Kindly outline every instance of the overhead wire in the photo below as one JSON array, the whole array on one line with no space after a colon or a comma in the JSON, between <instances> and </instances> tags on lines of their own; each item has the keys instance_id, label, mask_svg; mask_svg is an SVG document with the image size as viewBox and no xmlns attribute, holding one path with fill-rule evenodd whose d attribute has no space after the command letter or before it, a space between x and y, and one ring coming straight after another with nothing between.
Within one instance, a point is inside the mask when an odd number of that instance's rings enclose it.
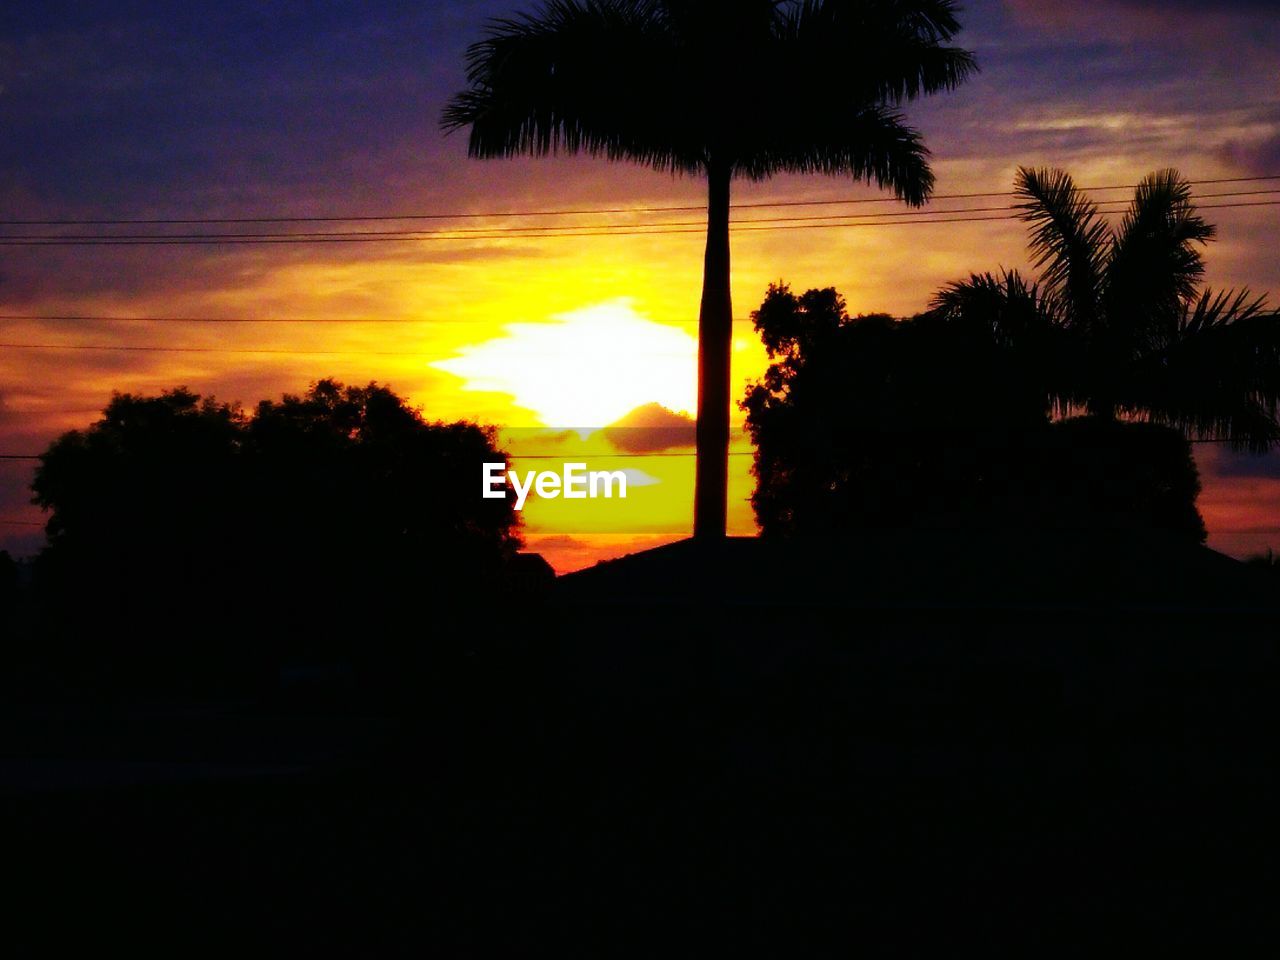
<instances>
[{"instance_id":1,"label":"overhead wire","mask_svg":"<svg viewBox=\"0 0 1280 960\"><path fill-rule=\"evenodd\" d=\"M641 214L702 211L706 205L688 205L616 207L475 212L330 215L286 215L230 217L87 218L0 219L0 226L196 225L251 223L365 222L408 220L433 220L575 216L614 214ZM741 202L730 205L734 209L752 209L799 206L873 204L899 202L895 196L869 198L823 198L792 200ZM1280 180L1280 174L1242 177L1201 179L1187 181L1192 187ZM931 200L969 199L1017 196L1014 190L941 194L932 195ZM1083 192L1102 192L1135 189L1136 183L1079 187Z\"/></svg>"}]
</instances>

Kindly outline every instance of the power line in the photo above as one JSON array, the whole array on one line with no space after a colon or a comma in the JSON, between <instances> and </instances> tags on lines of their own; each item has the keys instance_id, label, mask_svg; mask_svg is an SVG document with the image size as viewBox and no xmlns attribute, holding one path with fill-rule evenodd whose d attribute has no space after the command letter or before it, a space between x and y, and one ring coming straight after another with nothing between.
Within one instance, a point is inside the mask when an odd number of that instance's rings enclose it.
<instances>
[{"instance_id":1,"label":"power line","mask_svg":"<svg viewBox=\"0 0 1280 960\"><path fill-rule=\"evenodd\" d=\"M604 453L556 454L524 454L509 451L506 455L512 459L546 459L561 460L579 456L585 459L625 458L676 457L696 457L696 452L627 453L608 454ZM1188 443L1230 443L1235 441L1228 437L1188 439ZM729 451L727 456L754 456L756 450L748 451Z\"/></svg>"},{"instance_id":2,"label":"power line","mask_svg":"<svg viewBox=\"0 0 1280 960\"><path fill-rule=\"evenodd\" d=\"M257 323L302 324L320 323L383 324L394 325L426 322L420 318L398 317L378 319L360 318L322 317L294 318L266 317L219 317L139 316L130 317L81 314L41 315L0 314L0 322L28 322L47 321L70 322L97 322L101 321L151 323L220 323L240 324Z\"/></svg>"},{"instance_id":3,"label":"power line","mask_svg":"<svg viewBox=\"0 0 1280 960\"><path fill-rule=\"evenodd\" d=\"M448 228L440 230L405 229L350 231L313 231L294 233L231 233L159 234L155 233L51 234L0 234L0 239L30 241L74 240L79 241L205 240L288 239L297 241L336 238L389 237L415 239L446 235L450 237L494 234L558 233L588 229L614 230L652 230L682 227L704 228L704 222L684 220L642 224L584 224L561 226L534 226L463 228ZM958 208L934 211L899 211L884 213L838 214L784 217L760 217L731 221L731 226L828 221L853 221L908 218L926 216L930 218L962 214L1018 211L1018 206L1001 205ZM1218 192L1190 198L1194 200L1245 196L1273 195L1280 192L1280 187L1262 190ZM1123 200L1103 200L1102 205L1129 204ZM1111 213L1121 211L1108 209L1100 212Z\"/></svg>"},{"instance_id":4,"label":"power line","mask_svg":"<svg viewBox=\"0 0 1280 960\"><path fill-rule=\"evenodd\" d=\"M311 231L300 233L275 233L119 234L0 234L0 240L74 240L78 241L169 240L207 240L278 239L301 240L356 237L401 237L412 239L420 237L536 233L553 233L589 230L652 230L682 227L704 228L704 222L687 220L642 224L581 224L562 226L451 228L436 230L409 229L354 231ZM898 211L886 213L830 214L802 217L765 217L732 221L730 226L822 221L853 221L926 217L932 219L960 214L1017 211L1019 206L1001 205L930 211ZM1191 197L1192 200L1280 194L1280 187L1265 190L1220 192ZM1103 200L1102 205L1128 204L1122 200ZM1209 210L1229 205L1210 205Z\"/></svg>"},{"instance_id":5,"label":"power line","mask_svg":"<svg viewBox=\"0 0 1280 960\"><path fill-rule=\"evenodd\" d=\"M2 219L0 226L97 226L120 225L177 225L259 223L368 222L408 220L445 220L575 216L609 214L636 214L704 211L705 205L625 207L481 212L381 214L375 215L277 216L177 218L61 219ZM880 197L751 202L732 204L733 209L753 209L802 206L855 205L899 202L896 197ZM1246 177L1205 179L1186 181L1193 186L1280 180L1280 174ZM930 200L967 199L1017 196L1013 191L936 194ZM1101 192L1136 188L1136 184L1079 187L1084 192Z\"/></svg>"},{"instance_id":6,"label":"power line","mask_svg":"<svg viewBox=\"0 0 1280 960\"><path fill-rule=\"evenodd\" d=\"M222 354L253 354L350 357L379 356L385 357L434 356L434 354L413 354L402 351L374 351L304 350L269 348L233 348L215 347L88 344L0 343L0 349L145 352L211 353Z\"/></svg>"},{"instance_id":7,"label":"power line","mask_svg":"<svg viewBox=\"0 0 1280 960\"><path fill-rule=\"evenodd\" d=\"M33 314L0 314L0 322L96 322L206 324L255 324L259 323L278 324L376 324L396 325L409 324L470 323L476 322L459 318L431 319L402 317L382 319L317 317L282 318L266 317L222 317L130 316L83 314L39 315ZM663 321L664 324L697 324L697 319ZM748 318L735 318L732 322L736 324L747 324L753 322ZM902 317L894 319L906 320L911 318Z\"/></svg>"},{"instance_id":8,"label":"power line","mask_svg":"<svg viewBox=\"0 0 1280 960\"><path fill-rule=\"evenodd\" d=\"M2 234L2 238L17 240L64 239L88 240L101 239L191 239L224 238L230 239L389 236L411 236L440 234L459 235L484 234L500 231L504 233L546 232L591 229L621 229L687 227L704 227L706 222L685 220L638 224L581 224L561 226L536 225L532 226L461 228L447 228L439 230L406 229L351 231L311 231L292 233L219 233L173 234L155 233L133 234L110 233L100 234ZM997 206L967 207L932 211L899 211L883 213L829 214L801 217L761 217L731 221L731 225L806 222L825 220L867 220L1009 211L1018 211L1020 207L1008 204ZM1276 194L1280 192L1279 187L1261 190L1220 192L1193 196L1192 200ZM1101 200L1100 205L1129 205L1127 200Z\"/></svg>"},{"instance_id":9,"label":"power line","mask_svg":"<svg viewBox=\"0 0 1280 960\"><path fill-rule=\"evenodd\" d=\"M193 346L32 343L2 342L0 349L67 351L104 351L158 353L243 354L283 355L290 356L363 357L435 358L439 355L435 353L388 350L383 351L361 350L316 350L276 348L240 348ZM685 354L673 351L641 351L633 355L649 357L684 357ZM526 357L547 356L562 356L558 351L526 351L521 355Z\"/></svg>"},{"instance_id":10,"label":"power line","mask_svg":"<svg viewBox=\"0 0 1280 960\"><path fill-rule=\"evenodd\" d=\"M542 460L571 460L575 458L589 459L674 458L697 457L696 451L678 452L631 453L596 453L586 452L553 454L549 453L525 454L514 452L495 451L499 454L513 460L537 459ZM1229 437L1189 438L1187 442L1193 444L1228 443L1238 442ZM0 460L33 461L41 459L41 454L0 454ZM731 457L755 456L756 450L749 451L729 451L727 455Z\"/></svg>"},{"instance_id":11,"label":"power line","mask_svg":"<svg viewBox=\"0 0 1280 960\"><path fill-rule=\"evenodd\" d=\"M517 452L506 452L506 456L514 460L525 460L529 459L544 460L571 460L577 456L585 460L596 459L641 458L684 458L697 456L695 451L685 452L621 453L595 453L585 452L562 454L524 454ZM754 455L754 451L731 451L726 455L732 457Z\"/></svg>"},{"instance_id":12,"label":"power line","mask_svg":"<svg viewBox=\"0 0 1280 960\"><path fill-rule=\"evenodd\" d=\"M0 239L0 246L127 246L286 245L350 243L511 240L567 238L594 238L614 236L663 236L704 233L702 226L675 229L656 225L624 225L619 229L596 227L579 230L567 227L566 232L523 233L497 232L465 234L455 231L374 234L280 234L251 237L227 235L187 236L79 237L61 236L21 239ZM952 217L946 216L867 222L862 218L857 222L781 223L760 226L736 225L731 228L738 233L785 230L841 229L926 224L939 224L1008 221L1019 218L1007 215ZM1200 210L1279 206L1280 200L1258 201L1199 205Z\"/></svg>"}]
</instances>

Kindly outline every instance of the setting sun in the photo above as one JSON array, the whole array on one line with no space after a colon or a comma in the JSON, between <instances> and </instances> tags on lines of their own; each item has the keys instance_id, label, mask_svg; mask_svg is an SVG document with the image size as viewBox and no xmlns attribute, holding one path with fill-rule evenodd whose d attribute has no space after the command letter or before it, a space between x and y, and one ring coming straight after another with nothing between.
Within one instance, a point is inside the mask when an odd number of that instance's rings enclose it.
<instances>
[{"instance_id":1,"label":"setting sun","mask_svg":"<svg viewBox=\"0 0 1280 960\"><path fill-rule=\"evenodd\" d=\"M560 314L543 323L520 322L504 325L504 335L480 344L461 348L459 357L431 363L433 367L464 378L463 390L508 393L516 406L532 411L544 426L593 427L608 425L638 407L654 401L676 412L692 413L695 398L697 341L685 331L653 321L637 313L628 300L620 299Z\"/></svg>"}]
</instances>

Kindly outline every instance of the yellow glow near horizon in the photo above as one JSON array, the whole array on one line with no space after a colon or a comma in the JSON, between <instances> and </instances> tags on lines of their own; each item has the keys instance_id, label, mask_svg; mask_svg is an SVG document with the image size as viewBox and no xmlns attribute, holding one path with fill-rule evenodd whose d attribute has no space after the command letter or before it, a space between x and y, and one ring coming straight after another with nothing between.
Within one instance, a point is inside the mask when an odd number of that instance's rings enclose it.
<instances>
[{"instance_id":1,"label":"yellow glow near horizon","mask_svg":"<svg viewBox=\"0 0 1280 960\"><path fill-rule=\"evenodd\" d=\"M516 406L532 411L543 425L562 427L596 427L613 423L635 408L654 401L676 412L691 413L695 407L697 340L685 331L642 317L627 299L617 299L552 316L548 322L504 324L503 335L479 344L461 347L454 358L433 362L430 366L463 378L465 391L489 391L509 394Z\"/></svg>"}]
</instances>

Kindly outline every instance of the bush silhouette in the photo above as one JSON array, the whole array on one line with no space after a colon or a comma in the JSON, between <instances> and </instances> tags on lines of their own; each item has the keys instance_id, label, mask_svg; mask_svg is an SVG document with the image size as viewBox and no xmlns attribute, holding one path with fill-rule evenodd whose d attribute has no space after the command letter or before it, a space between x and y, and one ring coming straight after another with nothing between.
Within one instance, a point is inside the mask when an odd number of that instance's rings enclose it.
<instances>
[{"instance_id":1,"label":"bush silhouette","mask_svg":"<svg viewBox=\"0 0 1280 960\"><path fill-rule=\"evenodd\" d=\"M265 677L283 657L359 659L371 664L448 638L518 546L515 515L507 500L482 500L477 489L481 461L501 459L490 431L469 423L430 424L390 389L374 384L357 388L322 379L304 395L262 402L252 414L180 388L154 397L115 395L96 424L62 435L45 453L33 484L36 502L49 511L49 546L40 560L41 580L56 599L54 631L77 661L129 681L213 685L259 672Z\"/></svg>"},{"instance_id":2,"label":"bush silhouette","mask_svg":"<svg viewBox=\"0 0 1280 960\"><path fill-rule=\"evenodd\" d=\"M753 320L773 361L762 380L750 388L742 404L757 451L753 505L764 536L829 536L856 529L949 528L974 532L995 527L1121 533L1158 529L1193 544L1204 541L1204 528L1194 504L1200 485L1188 444L1177 431L1156 425L1089 418L1049 421L1038 374L988 328L932 312L901 322L884 315L851 317L833 288L796 295L784 286L772 286Z\"/></svg>"}]
</instances>

